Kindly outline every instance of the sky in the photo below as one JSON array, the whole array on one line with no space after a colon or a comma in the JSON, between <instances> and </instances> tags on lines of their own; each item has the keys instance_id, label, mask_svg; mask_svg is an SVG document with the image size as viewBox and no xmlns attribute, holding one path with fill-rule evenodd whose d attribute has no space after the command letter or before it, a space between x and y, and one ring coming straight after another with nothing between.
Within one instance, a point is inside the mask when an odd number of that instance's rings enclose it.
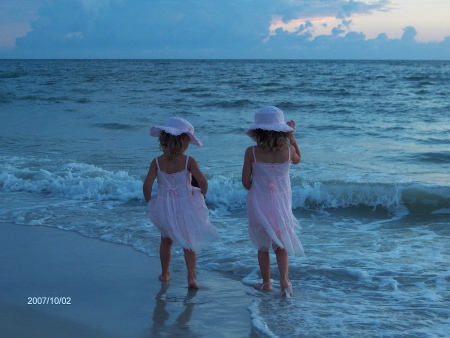
<instances>
[{"instance_id":1,"label":"sky","mask_svg":"<svg viewBox=\"0 0 450 338\"><path fill-rule=\"evenodd\" d=\"M117 58L172 59L423 59L450 60L450 0L211 0L0 0L0 58Z\"/></svg>"}]
</instances>

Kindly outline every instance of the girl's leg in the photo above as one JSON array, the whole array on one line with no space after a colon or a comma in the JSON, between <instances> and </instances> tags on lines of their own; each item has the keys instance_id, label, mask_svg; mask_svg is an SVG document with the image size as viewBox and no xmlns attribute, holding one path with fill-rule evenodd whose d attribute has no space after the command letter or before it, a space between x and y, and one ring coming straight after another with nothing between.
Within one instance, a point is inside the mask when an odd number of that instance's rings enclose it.
<instances>
[{"instance_id":1,"label":"girl's leg","mask_svg":"<svg viewBox=\"0 0 450 338\"><path fill-rule=\"evenodd\" d=\"M288 276L289 262L288 254L287 254L286 250L279 248L278 247L275 251L278 266L280 274L280 287L283 293L284 292L289 293L289 296L292 296L291 284Z\"/></svg>"},{"instance_id":2,"label":"girl's leg","mask_svg":"<svg viewBox=\"0 0 450 338\"><path fill-rule=\"evenodd\" d=\"M264 251L258 250L258 260L260 268L261 274L263 280L262 283L259 283L253 286L255 287L253 288L264 291L269 291L272 289L272 285L270 277L270 256L268 251Z\"/></svg>"},{"instance_id":3,"label":"girl's leg","mask_svg":"<svg viewBox=\"0 0 450 338\"><path fill-rule=\"evenodd\" d=\"M162 272L159 278L161 281L165 282L169 281L170 277L170 270L171 250L173 241L170 238L161 236L160 253L160 260L161 264Z\"/></svg>"},{"instance_id":4,"label":"girl's leg","mask_svg":"<svg viewBox=\"0 0 450 338\"><path fill-rule=\"evenodd\" d=\"M196 268L196 254L193 250L184 249L184 254L186 265L188 272L188 287L191 288L198 289L199 287L196 281L196 274L195 276Z\"/></svg>"}]
</instances>

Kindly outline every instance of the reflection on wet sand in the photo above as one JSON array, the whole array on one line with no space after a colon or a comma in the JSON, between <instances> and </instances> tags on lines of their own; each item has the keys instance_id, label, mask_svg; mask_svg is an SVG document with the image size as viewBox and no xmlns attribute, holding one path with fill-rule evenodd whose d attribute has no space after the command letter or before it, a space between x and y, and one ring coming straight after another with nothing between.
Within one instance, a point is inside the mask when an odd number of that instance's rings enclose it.
<instances>
[{"instance_id":1,"label":"reflection on wet sand","mask_svg":"<svg viewBox=\"0 0 450 338\"><path fill-rule=\"evenodd\" d=\"M197 295L198 289L187 288L187 292L186 297L181 298L174 296L172 297L167 294L170 282L162 282L160 290L155 297L156 302L153 314L152 336L181 335L184 337L194 335L190 330L189 323L191 319L195 303L192 299ZM177 317L175 321L171 323L170 318L170 314L166 308L167 304L173 302L171 303L182 302L185 308Z\"/></svg>"}]
</instances>

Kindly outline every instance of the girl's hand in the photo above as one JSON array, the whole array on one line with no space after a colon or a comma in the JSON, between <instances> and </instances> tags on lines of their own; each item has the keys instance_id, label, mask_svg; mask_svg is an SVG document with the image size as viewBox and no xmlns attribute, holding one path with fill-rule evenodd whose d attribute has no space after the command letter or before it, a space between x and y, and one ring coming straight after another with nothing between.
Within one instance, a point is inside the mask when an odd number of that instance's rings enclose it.
<instances>
[{"instance_id":1,"label":"girl's hand","mask_svg":"<svg viewBox=\"0 0 450 338\"><path fill-rule=\"evenodd\" d=\"M295 129L296 125L294 121L292 120L291 120L286 123L286 124L293 129L294 129L294 132L288 134L289 139L291 144L295 144L296 143L295 136Z\"/></svg>"}]
</instances>

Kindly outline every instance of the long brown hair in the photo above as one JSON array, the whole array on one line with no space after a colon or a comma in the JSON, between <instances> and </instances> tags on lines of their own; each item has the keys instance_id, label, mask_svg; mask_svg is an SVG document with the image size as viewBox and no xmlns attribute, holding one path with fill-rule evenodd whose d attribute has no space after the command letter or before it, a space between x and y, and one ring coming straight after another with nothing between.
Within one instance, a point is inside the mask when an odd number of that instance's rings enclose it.
<instances>
[{"instance_id":1,"label":"long brown hair","mask_svg":"<svg viewBox=\"0 0 450 338\"><path fill-rule=\"evenodd\" d=\"M175 158L181 151L183 147L183 145L182 138L189 135L184 133L180 135L175 135L165 132L166 131L161 131L161 133L159 137L160 147L164 154L166 156L171 160Z\"/></svg>"},{"instance_id":2,"label":"long brown hair","mask_svg":"<svg viewBox=\"0 0 450 338\"><path fill-rule=\"evenodd\" d=\"M268 130L258 129L254 129L250 136L258 145L271 152L275 152L280 150L287 144L289 144L289 133L285 132Z\"/></svg>"}]
</instances>

